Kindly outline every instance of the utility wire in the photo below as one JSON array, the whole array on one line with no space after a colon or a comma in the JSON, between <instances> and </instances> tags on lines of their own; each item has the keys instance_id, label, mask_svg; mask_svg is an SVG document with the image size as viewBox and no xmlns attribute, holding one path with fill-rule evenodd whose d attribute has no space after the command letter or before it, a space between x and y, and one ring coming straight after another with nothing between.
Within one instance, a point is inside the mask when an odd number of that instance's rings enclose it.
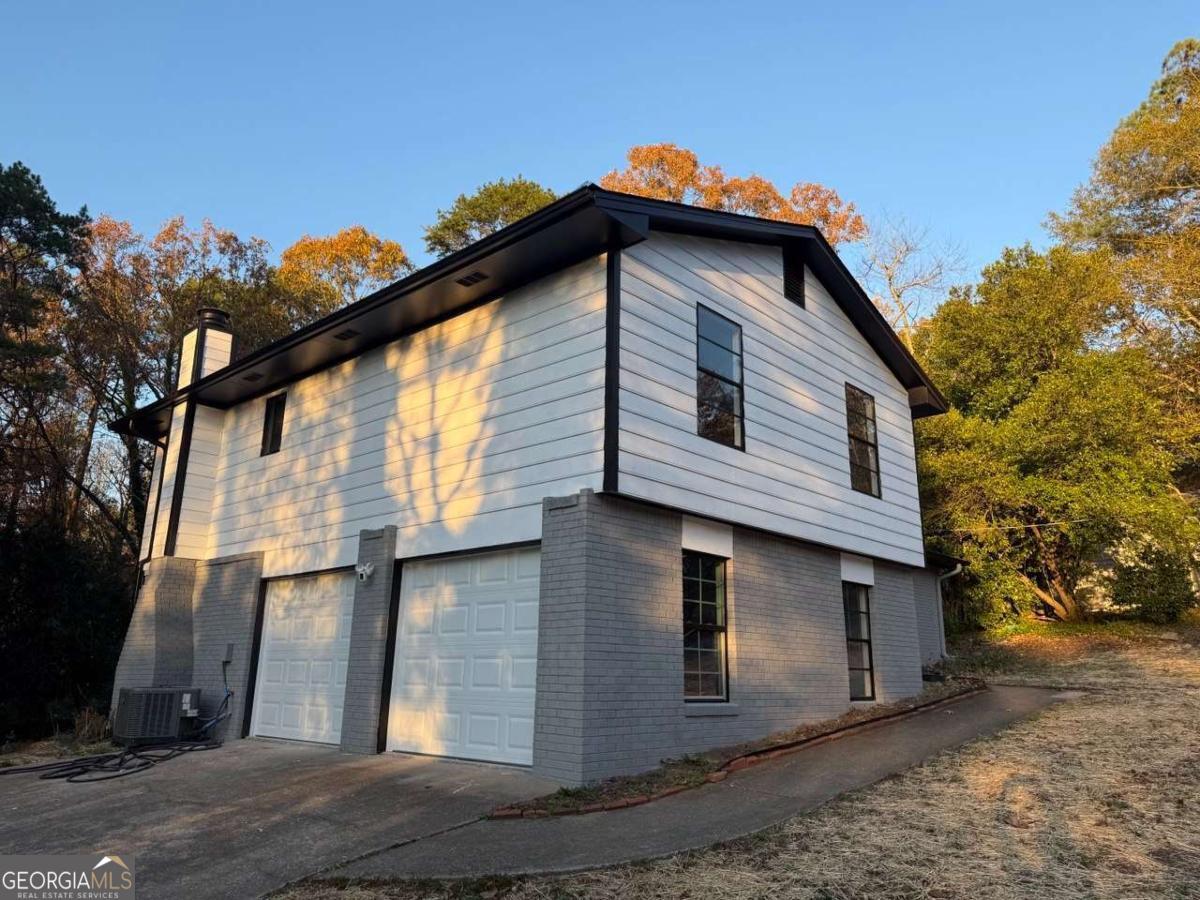
<instances>
[{"instance_id":1,"label":"utility wire","mask_svg":"<svg viewBox=\"0 0 1200 900\"><path fill-rule=\"evenodd\" d=\"M1041 527L1079 523L1092 521L1089 517L1076 519L1045 522L1038 522L1020 525L1004 526L987 525L953 529L929 533L936 536L959 533L992 530L1023 530Z\"/></svg>"}]
</instances>

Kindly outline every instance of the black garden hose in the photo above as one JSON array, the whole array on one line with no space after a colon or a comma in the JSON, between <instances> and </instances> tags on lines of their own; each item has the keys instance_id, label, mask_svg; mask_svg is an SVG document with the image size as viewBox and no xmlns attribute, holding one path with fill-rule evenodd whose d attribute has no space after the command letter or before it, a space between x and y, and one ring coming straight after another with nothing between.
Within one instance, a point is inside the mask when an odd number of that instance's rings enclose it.
<instances>
[{"instance_id":1,"label":"black garden hose","mask_svg":"<svg viewBox=\"0 0 1200 900\"><path fill-rule=\"evenodd\" d=\"M222 741L211 736L217 725L229 717L228 705L232 694L226 680L225 695L215 714L199 722L195 730L196 738L189 740L175 740L126 748L119 751L46 763L0 769L0 775L37 773L41 780L64 780L70 783L88 783L115 779L143 771L187 753L215 749L222 745Z\"/></svg>"}]
</instances>

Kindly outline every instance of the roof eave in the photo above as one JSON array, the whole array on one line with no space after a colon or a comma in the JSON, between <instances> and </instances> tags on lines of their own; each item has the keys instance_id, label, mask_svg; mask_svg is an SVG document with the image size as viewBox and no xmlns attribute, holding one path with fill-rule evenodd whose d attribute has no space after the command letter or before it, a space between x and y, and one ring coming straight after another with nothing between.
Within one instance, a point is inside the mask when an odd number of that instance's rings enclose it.
<instances>
[{"instance_id":1,"label":"roof eave","mask_svg":"<svg viewBox=\"0 0 1200 900\"><path fill-rule=\"evenodd\" d=\"M672 231L710 237L779 245L798 243L805 261L908 391L914 419L947 411L946 401L817 228L729 213L609 191L587 184L527 217L376 292L274 342L176 392L108 424L114 432L157 441L168 430L172 408L187 397L222 408L277 389L303 376L359 355L376 346L497 297L519 285L501 278L490 287L467 292L454 279L485 267L485 261L524 256L526 275L537 276L610 247L625 247L644 239L651 230ZM331 336L354 323L371 323L367 331L343 346L331 345ZM244 386L256 373L261 380L254 389ZM406 330L406 315L415 322ZM560 225L560 235L549 230ZM436 290L438 302L430 300Z\"/></svg>"}]
</instances>

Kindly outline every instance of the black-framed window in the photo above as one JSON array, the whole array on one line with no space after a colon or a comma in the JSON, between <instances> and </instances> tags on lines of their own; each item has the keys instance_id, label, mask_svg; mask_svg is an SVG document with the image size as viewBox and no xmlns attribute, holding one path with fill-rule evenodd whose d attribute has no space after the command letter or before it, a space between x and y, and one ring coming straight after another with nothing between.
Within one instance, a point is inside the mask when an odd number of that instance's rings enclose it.
<instances>
[{"instance_id":1,"label":"black-framed window","mask_svg":"<svg viewBox=\"0 0 1200 900\"><path fill-rule=\"evenodd\" d=\"M740 449L744 449L742 331L739 325L703 306L697 306L697 433L701 436Z\"/></svg>"},{"instance_id":2,"label":"black-framed window","mask_svg":"<svg viewBox=\"0 0 1200 900\"><path fill-rule=\"evenodd\" d=\"M265 409L260 455L266 456L280 451L286 401L286 393L281 393L267 399Z\"/></svg>"},{"instance_id":3,"label":"black-framed window","mask_svg":"<svg viewBox=\"0 0 1200 900\"><path fill-rule=\"evenodd\" d=\"M881 496L875 405L873 396L850 384L845 384L845 391L851 485L853 489L877 497Z\"/></svg>"},{"instance_id":4,"label":"black-framed window","mask_svg":"<svg viewBox=\"0 0 1200 900\"><path fill-rule=\"evenodd\" d=\"M845 615L850 694L851 700L875 700L870 618L870 591L869 586L843 581L843 595Z\"/></svg>"},{"instance_id":5,"label":"black-framed window","mask_svg":"<svg viewBox=\"0 0 1200 900\"><path fill-rule=\"evenodd\" d=\"M724 701L728 699L726 637L726 559L693 551L683 550L683 632L684 696L687 701Z\"/></svg>"}]
</instances>

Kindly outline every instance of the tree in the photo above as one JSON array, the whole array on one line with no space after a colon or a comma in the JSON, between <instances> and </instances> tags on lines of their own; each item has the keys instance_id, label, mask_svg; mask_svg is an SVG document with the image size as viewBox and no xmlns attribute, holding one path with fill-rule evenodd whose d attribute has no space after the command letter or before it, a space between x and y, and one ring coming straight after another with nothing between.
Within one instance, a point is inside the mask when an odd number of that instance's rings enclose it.
<instances>
[{"instance_id":1,"label":"tree","mask_svg":"<svg viewBox=\"0 0 1200 900\"><path fill-rule=\"evenodd\" d=\"M952 246L933 247L927 229L917 227L902 218L878 221L867 237L860 268L860 279L871 295L873 301L906 344L911 347L913 329L917 322L929 312L929 307L944 298L950 277L962 270L962 253Z\"/></svg>"},{"instance_id":2,"label":"tree","mask_svg":"<svg viewBox=\"0 0 1200 900\"><path fill-rule=\"evenodd\" d=\"M38 177L19 162L0 169L0 499L4 504L0 533L0 684L11 690L0 690L0 738L14 733L39 736L70 721L72 711L80 704L104 702L129 604L131 581L114 500L103 485L109 462L91 450L98 414L68 357L70 306L76 299L77 281L87 273L86 209L75 215L61 213Z\"/></svg>"},{"instance_id":3,"label":"tree","mask_svg":"<svg viewBox=\"0 0 1200 900\"><path fill-rule=\"evenodd\" d=\"M1179 436L1148 355L1141 348L1111 345L1110 324L1122 290L1115 260L1107 251L1082 253L1059 247L1041 255L1027 248L1010 252L986 270L976 288L957 291L914 335L917 354L954 405L949 414L919 422L919 463L926 532L968 559L971 591L993 618L1038 608L1065 620L1084 613L1076 592L1082 578L1095 571L1099 556L1125 537L1151 534L1155 546L1181 550L1199 537L1191 506L1172 484L1173 462Z\"/></svg>"},{"instance_id":4,"label":"tree","mask_svg":"<svg viewBox=\"0 0 1200 900\"><path fill-rule=\"evenodd\" d=\"M1077 191L1066 214L1051 216L1051 227L1072 246L1109 249L1121 262L1127 295L1120 322L1126 339L1147 349L1156 363L1157 375L1169 383L1181 415L1189 416L1200 433L1200 262L1200 40L1190 39L1175 44L1163 63L1161 76L1152 86L1147 99L1118 126L1095 160L1090 180ZM1200 441L1189 454L1190 465L1200 471Z\"/></svg>"},{"instance_id":5,"label":"tree","mask_svg":"<svg viewBox=\"0 0 1200 900\"><path fill-rule=\"evenodd\" d=\"M984 269L977 285L953 290L927 325L914 329L913 344L926 368L952 405L966 414L995 421L1007 415L1028 396L1040 378L1069 358L1105 343L1115 310L1123 301L1123 287L1111 254L1100 250L1089 254L1058 246L1040 254L1028 247L1005 250L1001 258Z\"/></svg>"},{"instance_id":6,"label":"tree","mask_svg":"<svg viewBox=\"0 0 1200 900\"><path fill-rule=\"evenodd\" d=\"M307 298L307 303L322 314L351 303L413 271L414 267L399 243L377 237L359 224L325 237L304 236L282 252L278 275L282 286L296 297Z\"/></svg>"},{"instance_id":7,"label":"tree","mask_svg":"<svg viewBox=\"0 0 1200 900\"><path fill-rule=\"evenodd\" d=\"M460 194L449 210L438 210L436 223L425 228L425 242L428 252L441 257L461 249L509 224L535 212L556 199L556 195L552 190L519 175L511 180L501 179L483 184L472 195Z\"/></svg>"},{"instance_id":8,"label":"tree","mask_svg":"<svg viewBox=\"0 0 1200 900\"><path fill-rule=\"evenodd\" d=\"M60 213L38 176L18 161L6 167L0 163L0 449L5 509L3 526L10 534L18 525L23 505L28 501L35 472L45 469L44 423L38 418L62 377L57 361L57 343L48 319L56 315L70 282L70 272L80 264L82 240L87 221L86 208L75 215Z\"/></svg>"},{"instance_id":9,"label":"tree","mask_svg":"<svg viewBox=\"0 0 1200 900\"><path fill-rule=\"evenodd\" d=\"M760 176L728 177L718 165L701 165L695 153L670 143L633 146L627 153L627 167L622 171L612 170L601 179L601 186L606 189L748 215L817 226L832 245L858 241L867 234L866 223L853 204L843 201L833 189L815 183L797 182L787 196L770 181Z\"/></svg>"},{"instance_id":10,"label":"tree","mask_svg":"<svg viewBox=\"0 0 1200 900\"><path fill-rule=\"evenodd\" d=\"M88 218L86 208L75 215L61 213L43 186L41 179L19 161L6 167L0 162L0 370L11 375L52 354L53 349L31 338L48 304L54 302L66 288L68 271L79 263L79 252Z\"/></svg>"}]
</instances>

